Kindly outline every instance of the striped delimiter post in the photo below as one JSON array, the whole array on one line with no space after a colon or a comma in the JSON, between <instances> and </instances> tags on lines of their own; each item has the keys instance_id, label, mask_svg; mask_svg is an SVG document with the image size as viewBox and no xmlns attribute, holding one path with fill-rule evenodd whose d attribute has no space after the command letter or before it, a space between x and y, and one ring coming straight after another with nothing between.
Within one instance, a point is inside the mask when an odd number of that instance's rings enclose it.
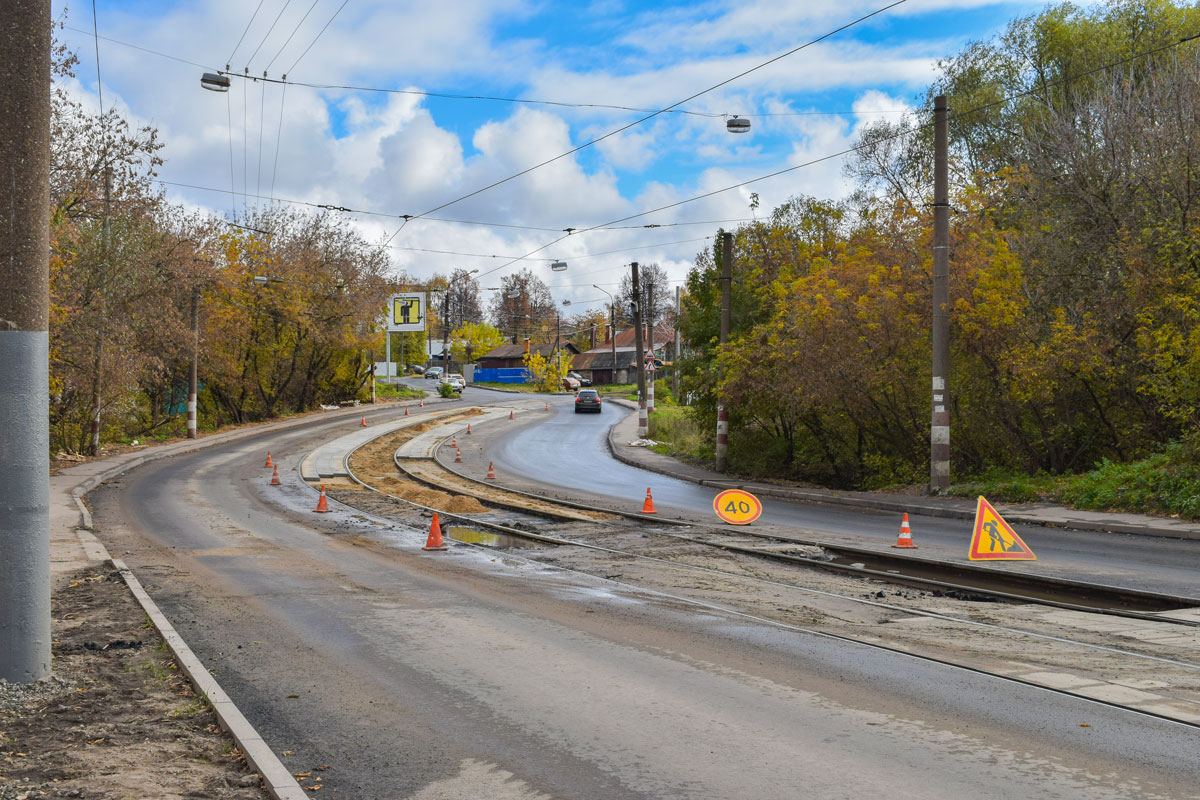
<instances>
[{"instance_id":1,"label":"striped delimiter post","mask_svg":"<svg viewBox=\"0 0 1200 800\"><path fill-rule=\"evenodd\" d=\"M947 100L943 94L935 97L934 158L934 211L932 301L932 351L930 493L944 493L950 486L951 459L950 453L949 352L949 233Z\"/></svg>"}]
</instances>

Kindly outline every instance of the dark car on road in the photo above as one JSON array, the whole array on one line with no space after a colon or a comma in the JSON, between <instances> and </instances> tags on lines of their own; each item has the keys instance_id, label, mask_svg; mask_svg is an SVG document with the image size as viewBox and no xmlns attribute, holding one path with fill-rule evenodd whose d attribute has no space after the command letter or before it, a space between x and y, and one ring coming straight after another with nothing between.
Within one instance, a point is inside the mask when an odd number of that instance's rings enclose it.
<instances>
[{"instance_id":1,"label":"dark car on road","mask_svg":"<svg viewBox=\"0 0 1200 800\"><path fill-rule=\"evenodd\" d=\"M593 389L580 389L576 395L575 404L575 413L581 413L587 411L602 412L602 400L597 390Z\"/></svg>"}]
</instances>

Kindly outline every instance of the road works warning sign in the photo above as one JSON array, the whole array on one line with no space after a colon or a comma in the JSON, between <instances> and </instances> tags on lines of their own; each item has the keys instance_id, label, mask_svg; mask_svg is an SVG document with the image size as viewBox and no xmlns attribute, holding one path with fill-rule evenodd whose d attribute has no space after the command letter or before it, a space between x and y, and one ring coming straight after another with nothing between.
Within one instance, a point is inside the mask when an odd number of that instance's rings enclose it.
<instances>
[{"instance_id":1,"label":"road works warning sign","mask_svg":"<svg viewBox=\"0 0 1200 800\"><path fill-rule=\"evenodd\" d=\"M758 519L762 512L762 504L755 496L742 490L730 489L722 492L715 497L713 503L714 510L718 517L729 524L740 525L749 524Z\"/></svg>"},{"instance_id":2,"label":"road works warning sign","mask_svg":"<svg viewBox=\"0 0 1200 800\"><path fill-rule=\"evenodd\" d=\"M998 513L984 497L979 496L973 534L968 555L970 560L1036 560L1036 556L1011 527Z\"/></svg>"}]
</instances>

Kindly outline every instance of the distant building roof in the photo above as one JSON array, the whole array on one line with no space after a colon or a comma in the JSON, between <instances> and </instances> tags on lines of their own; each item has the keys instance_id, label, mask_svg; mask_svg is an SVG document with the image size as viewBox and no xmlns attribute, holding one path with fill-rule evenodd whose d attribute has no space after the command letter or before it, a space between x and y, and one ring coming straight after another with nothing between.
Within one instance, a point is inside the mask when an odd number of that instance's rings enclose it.
<instances>
[{"instance_id":1,"label":"distant building roof","mask_svg":"<svg viewBox=\"0 0 1200 800\"><path fill-rule=\"evenodd\" d=\"M523 342L518 344L507 344L499 346L481 357L480 359L521 359L525 352L525 346ZM535 352L549 358L555 351L553 343L530 345L530 352ZM562 350L576 355L579 351L571 342L564 342Z\"/></svg>"}]
</instances>

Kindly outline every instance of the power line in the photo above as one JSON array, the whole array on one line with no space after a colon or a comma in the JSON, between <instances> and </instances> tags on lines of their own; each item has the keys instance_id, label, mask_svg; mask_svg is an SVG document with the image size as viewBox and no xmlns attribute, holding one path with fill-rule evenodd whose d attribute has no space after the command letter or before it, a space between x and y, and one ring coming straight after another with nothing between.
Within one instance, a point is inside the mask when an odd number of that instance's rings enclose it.
<instances>
[{"instance_id":1,"label":"power line","mask_svg":"<svg viewBox=\"0 0 1200 800\"><path fill-rule=\"evenodd\" d=\"M519 261L525 260L573 235L603 229L610 229L619 223L667 210L738 188L844 156L862 149L868 144L864 143L847 149L773 172L716 190L588 228L575 229L507 264L503 264L479 275L480 277L505 268ZM1134 54L1124 58L1029 89L1013 93L997 100L978 106L967 111L953 114L949 119L955 119L973 114L1076 80L1172 49L1184 43L1200 38L1200 34L1195 34L1164 45ZM872 141L876 143L909 136L932 126L931 122Z\"/></svg>"},{"instance_id":2,"label":"power line","mask_svg":"<svg viewBox=\"0 0 1200 800\"><path fill-rule=\"evenodd\" d=\"M432 98L471 101L484 101L583 109L601 109L627 111L638 113L650 113L657 110L611 104L589 103L482 95L469 95L409 89L401 89L340 84L325 84L287 79L285 74L282 78L254 77L186 59L106 36L99 36L102 40L160 57L233 77L278 84L282 86L294 86L319 90L338 90L423 96ZM910 111L896 109L846 110L805 111L750 114L738 111L737 116L772 117L805 116L838 116L880 114L904 114ZM678 108L658 110L663 113L688 115L713 119L734 116L733 112L704 112ZM63 25L64 30L91 35L88 31ZM274 58L267 68L274 63Z\"/></svg>"},{"instance_id":3,"label":"power line","mask_svg":"<svg viewBox=\"0 0 1200 800\"><path fill-rule=\"evenodd\" d=\"M293 72L295 68L299 63L307 54L320 38L328 27L341 12L344 7L348 4L349 0L345 0L309 45L290 67L285 74L289 74Z\"/></svg>"},{"instance_id":4,"label":"power line","mask_svg":"<svg viewBox=\"0 0 1200 800\"><path fill-rule=\"evenodd\" d=\"M873 11L788 51L696 93L665 108L652 113L559 155L528 168L448 202L441 204L413 218L419 218L456 204L573 154L638 125L694 99L731 83L751 73L770 65L865 21L892 8L907 2L907 0L895 0L895 2Z\"/></svg>"},{"instance_id":5,"label":"power line","mask_svg":"<svg viewBox=\"0 0 1200 800\"><path fill-rule=\"evenodd\" d=\"M98 46L99 37L98 34L98 23L96 13L96 5L95 0L92 0L93 20L93 35L95 46L95 53L97 77L97 85L100 115L103 119L103 108L102 85L100 70L100 58Z\"/></svg>"},{"instance_id":6,"label":"power line","mask_svg":"<svg viewBox=\"0 0 1200 800\"><path fill-rule=\"evenodd\" d=\"M258 46L252 54L246 61L247 68L267 40L289 5L292 0L285 0L285 1L280 11L266 33Z\"/></svg>"},{"instance_id":7,"label":"power line","mask_svg":"<svg viewBox=\"0 0 1200 800\"><path fill-rule=\"evenodd\" d=\"M230 55L226 60L227 65L233 63L233 58L253 23L253 22L257 15L263 4L264 0L259 0L258 5L253 13L242 34Z\"/></svg>"},{"instance_id":8,"label":"power line","mask_svg":"<svg viewBox=\"0 0 1200 800\"><path fill-rule=\"evenodd\" d=\"M264 75L270 68L284 51L290 43L295 35L316 6L321 0L315 0L302 17L284 43L273 59L268 63L264 69Z\"/></svg>"}]
</instances>

